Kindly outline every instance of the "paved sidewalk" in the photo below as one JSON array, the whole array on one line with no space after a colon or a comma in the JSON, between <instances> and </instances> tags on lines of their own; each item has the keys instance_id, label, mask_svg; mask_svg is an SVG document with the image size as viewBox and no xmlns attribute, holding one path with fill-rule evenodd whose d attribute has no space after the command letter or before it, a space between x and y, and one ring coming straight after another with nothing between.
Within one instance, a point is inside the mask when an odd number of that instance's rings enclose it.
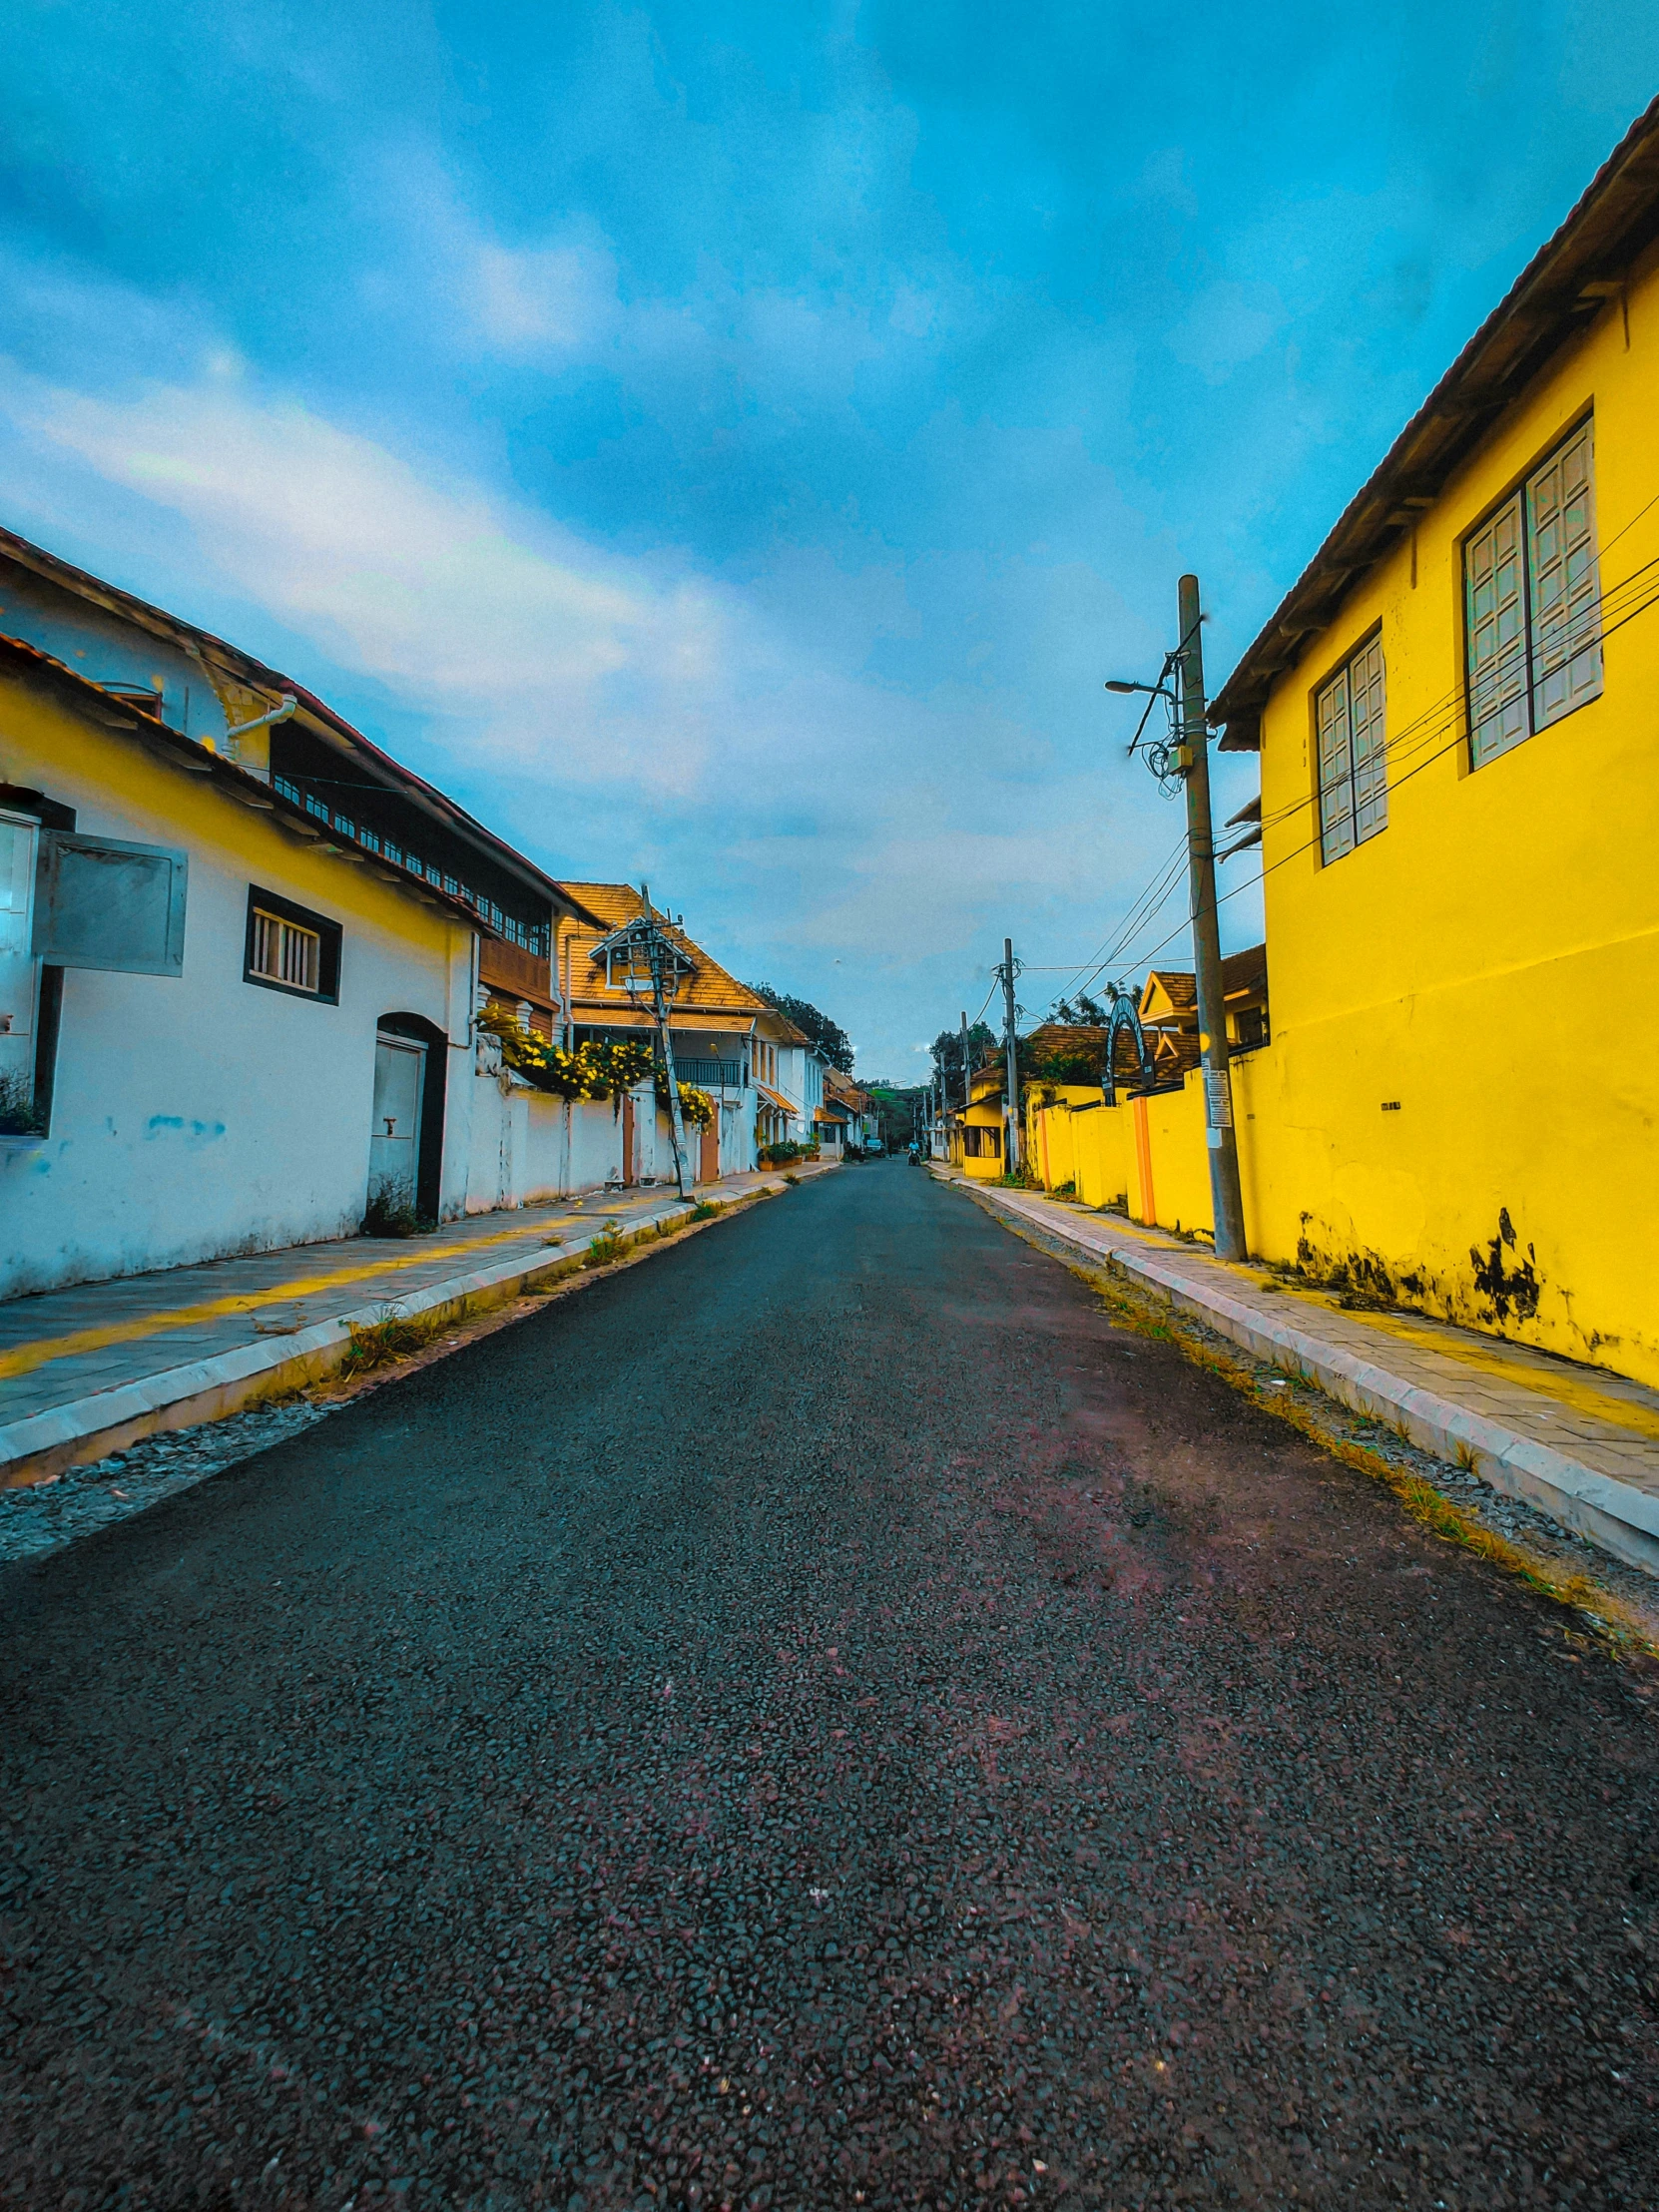
<instances>
[{"instance_id":1,"label":"paved sidewalk","mask_svg":"<svg viewBox=\"0 0 1659 2212\"><path fill-rule=\"evenodd\" d=\"M1185 1307L1259 1358L1299 1373L1348 1405L1404 1427L1418 1446L1449 1462L1467 1461L1494 1489L1518 1497L1627 1561L1659 1573L1659 1390L1481 1334L1406 1313L1345 1310L1331 1293L1291 1287L1259 1268L1226 1264L1201 1248L1064 1200L974 1183L934 1164L933 1173L960 1185L992 1208L1040 1229L1096 1264L1114 1260L1127 1275Z\"/></svg>"},{"instance_id":2,"label":"paved sidewalk","mask_svg":"<svg viewBox=\"0 0 1659 2212\"><path fill-rule=\"evenodd\" d=\"M677 1218L690 1210L670 1187L654 1186L471 1217L410 1240L351 1238L92 1284L0 1304L0 1488L37 1479L125 1447L146 1434L218 1417L275 1391L319 1380L333 1371L349 1346L349 1327L374 1322L390 1307L412 1317L467 1300L478 1306L513 1296L527 1281L583 1252L603 1223L615 1219L630 1233ZM781 1174L746 1173L698 1188L693 1199L726 1202L782 1186ZM831 1171L808 1165L792 1171L800 1176Z\"/></svg>"}]
</instances>

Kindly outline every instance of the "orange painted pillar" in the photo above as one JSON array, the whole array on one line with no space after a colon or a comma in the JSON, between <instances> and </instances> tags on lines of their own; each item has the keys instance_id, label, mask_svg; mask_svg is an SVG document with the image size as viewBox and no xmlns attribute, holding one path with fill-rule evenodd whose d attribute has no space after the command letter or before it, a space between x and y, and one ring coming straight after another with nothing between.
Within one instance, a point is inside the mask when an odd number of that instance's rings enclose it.
<instances>
[{"instance_id":1,"label":"orange painted pillar","mask_svg":"<svg viewBox=\"0 0 1659 2212\"><path fill-rule=\"evenodd\" d=\"M1131 1102L1138 1186L1135 1216L1143 1225L1154 1226L1157 1221L1147 1099L1135 1098Z\"/></svg>"}]
</instances>

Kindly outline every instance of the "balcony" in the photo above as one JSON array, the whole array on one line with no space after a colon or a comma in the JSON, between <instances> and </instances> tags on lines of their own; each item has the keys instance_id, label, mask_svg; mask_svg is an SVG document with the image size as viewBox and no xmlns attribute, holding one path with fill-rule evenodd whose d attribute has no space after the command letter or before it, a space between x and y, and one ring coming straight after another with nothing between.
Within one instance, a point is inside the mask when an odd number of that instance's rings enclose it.
<instances>
[{"instance_id":1,"label":"balcony","mask_svg":"<svg viewBox=\"0 0 1659 2212\"><path fill-rule=\"evenodd\" d=\"M550 961L546 955L538 955L508 941L484 938L479 945L479 970L482 983L510 999L525 998L546 1001L550 995Z\"/></svg>"},{"instance_id":2,"label":"balcony","mask_svg":"<svg viewBox=\"0 0 1659 2212\"><path fill-rule=\"evenodd\" d=\"M687 1058L675 1053L675 1068L678 1081L705 1090L730 1089L740 1091L743 1087L743 1064L742 1060Z\"/></svg>"}]
</instances>

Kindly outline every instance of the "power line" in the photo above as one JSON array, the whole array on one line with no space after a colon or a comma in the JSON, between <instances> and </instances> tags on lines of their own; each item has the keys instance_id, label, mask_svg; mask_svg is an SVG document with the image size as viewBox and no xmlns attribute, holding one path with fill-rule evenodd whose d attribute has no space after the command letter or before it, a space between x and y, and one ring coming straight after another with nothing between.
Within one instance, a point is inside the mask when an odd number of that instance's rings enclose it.
<instances>
[{"instance_id":1,"label":"power line","mask_svg":"<svg viewBox=\"0 0 1659 2212\"><path fill-rule=\"evenodd\" d=\"M1307 852L1321 841L1317 833L1264 866L1258 874L1235 886L1218 900L1218 904L1260 884L1271 873ZM1457 731L1450 741L1389 782L1387 789L1389 794L1465 742L1466 731L1459 713ZM1659 591L1654 591L1644 600L1624 611L1617 622L1601 625L1598 636L1605 639L1659 602ZM1169 933L1145 956L1149 959L1181 933L1179 927ZM1659 565L1654 561L1643 567Z\"/></svg>"}]
</instances>

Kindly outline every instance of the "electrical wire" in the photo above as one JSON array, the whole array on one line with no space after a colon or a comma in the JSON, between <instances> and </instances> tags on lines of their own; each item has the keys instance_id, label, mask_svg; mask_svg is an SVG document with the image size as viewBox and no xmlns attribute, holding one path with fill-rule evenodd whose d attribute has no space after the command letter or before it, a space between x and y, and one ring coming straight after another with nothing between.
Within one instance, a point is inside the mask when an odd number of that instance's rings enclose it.
<instances>
[{"instance_id":1,"label":"electrical wire","mask_svg":"<svg viewBox=\"0 0 1659 2212\"><path fill-rule=\"evenodd\" d=\"M1248 878L1217 898L1217 906L1262 883L1267 876L1312 849L1321 840L1318 832L1264 866L1256 876ZM1458 727L1450 741L1389 782L1389 794L1462 745L1467 737L1460 712L1456 718ZM1621 612L1617 621L1599 625L1598 640L1611 635L1659 603L1659 590L1653 590L1647 598ZM1168 933L1145 957L1149 959L1182 932L1180 927ZM1657 561L1644 564L1644 568L1659 566Z\"/></svg>"}]
</instances>

